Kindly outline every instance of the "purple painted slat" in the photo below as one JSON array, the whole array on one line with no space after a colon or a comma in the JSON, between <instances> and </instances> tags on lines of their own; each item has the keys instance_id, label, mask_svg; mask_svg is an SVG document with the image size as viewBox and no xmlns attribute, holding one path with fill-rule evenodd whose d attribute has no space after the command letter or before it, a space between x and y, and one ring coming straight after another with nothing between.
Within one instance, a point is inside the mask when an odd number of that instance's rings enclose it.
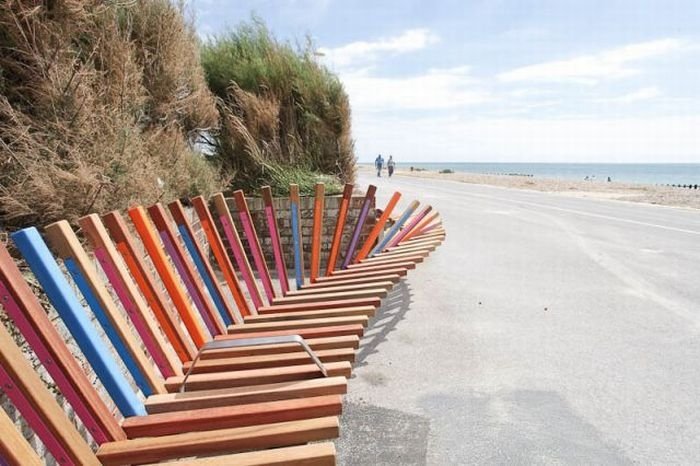
<instances>
[{"instance_id":1,"label":"purple painted slat","mask_svg":"<svg viewBox=\"0 0 700 466\"><path fill-rule=\"evenodd\" d=\"M180 257L177 253L173 244L169 237L165 231L160 231L159 234L167 252L171 258L180 276L186 287L191 298L194 302L211 335L219 335L215 325L211 320L206 310L205 306L196 290L195 285L191 280L183 263Z\"/></svg>"},{"instance_id":2,"label":"purple painted slat","mask_svg":"<svg viewBox=\"0 0 700 466\"><path fill-rule=\"evenodd\" d=\"M101 265L109 281L147 349L160 371L164 378L176 375L167 361L167 358L161 347L148 329L148 326L140 312L136 309L136 305L130 298L123 280L119 274L103 248L96 248L94 253Z\"/></svg>"},{"instance_id":3,"label":"purple painted slat","mask_svg":"<svg viewBox=\"0 0 700 466\"><path fill-rule=\"evenodd\" d=\"M100 426L90 411L81 400L74 387L66 376L54 362L50 353L34 328L10 294L4 283L0 280L0 297L3 301L3 306L5 310L31 347L50 376L59 387L62 393L97 443L101 444L110 441L110 437Z\"/></svg>"},{"instance_id":4,"label":"purple painted slat","mask_svg":"<svg viewBox=\"0 0 700 466\"><path fill-rule=\"evenodd\" d=\"M432 206L428 206L419 214L394 238L390 242L387 247L393 247L399 244L404 237L414 228L418 225L418 223L424 219L432 209Z\"/></svg>"},{"instance_id":5,"label":"purple painted slat","mask_svg":"<svg viewBox=\"0 0 700 466\"><path fill-rule=\"evenodd\" d=\"M352 260L354 253L359 241L360 234L366 218L372 198L366 198L364 202L353 233L351 241L349 245L344 259L341 267L345 270Z\"/></svg>"}]
</instances>

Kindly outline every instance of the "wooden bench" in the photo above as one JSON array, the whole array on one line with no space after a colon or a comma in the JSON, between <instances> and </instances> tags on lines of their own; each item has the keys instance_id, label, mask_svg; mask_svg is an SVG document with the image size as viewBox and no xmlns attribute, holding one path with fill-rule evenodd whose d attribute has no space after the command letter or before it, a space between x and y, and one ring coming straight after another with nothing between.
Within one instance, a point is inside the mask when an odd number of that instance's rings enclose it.
<instances>
[{"instance_id":1,"label":"wooden bench","mask_svg":"<svg viewBox=\"0 0 700 466\"><path fill-rule=\"evenodd\" d=\"M49 370L83 422L102 443L119 439L119 428L124 435L160 435L174 437L204 430L194 443L205 449L211 447L205 431L239 429L252 425L310 421L340 414L340 401L363 327L395 283L433 250L445 237L439 218L429 207L414 216L417 205L414 201L380 241L378 237L400 195L396 192L365 243L358 242L376 188L371 186L366 195L341 267L336 269L338 250L345 226L351 185L346 186L336 227L325 276L320 276L320 227L323 217L323 186L317 184L309 280L307 284L303 262L295 261L296 291L281 283L276 291L245 200L239 191L233 196L265 295L261 294L222 194L212 197L222 226L220 234L203 197L191 200L235 306L227 296L207 255L199 246L179 200L168 205L176 229L162 206L134 207L128 213L159 278L151 274L121 214L113 211L102 219L94 214L81 218L79 222L107 279L103 282L78 238L66 222L58 222L46 228L46 235L128 371L128 377L118 371L105 344L99 338L36 229L25 229L12 237L124 418L121 426L108 420L101 400L84 376L80 377L78 367L7 254L2 247L3 286L12 291L16 308L11 315L35 350L54 364ZM286 343L220 348L201 354L208 341L222 342L285 336L303 337L313 351L309 355ZM263 189L268 225L273 241L273 258L281 280L286 273L276 216L268 189ZM122 461L136 449L133 444L101 448L100 460ZM292 195L292 226L296 224L295 257L302 258L298 195ZM317 455L321 464L333 455L326 447L300 447L287 455ZM245 298L232 263L236 261L250 295L250 302ZM133 381L146 400L143 404L129 386L128 379ZM109 285L126 313L126 320L105 285ZM235 257L228 257L221 235L226 236ZM144 461L156 461L160 453L144 456ZM278 444L254 443L256 448L267 448ZM179 393L188 373L186 393ZM261 461L257 451L249 461ZM271 451L269 461L280 458ZM319 366L329 377L320 377Z\"/></svg>"}]
</instances>

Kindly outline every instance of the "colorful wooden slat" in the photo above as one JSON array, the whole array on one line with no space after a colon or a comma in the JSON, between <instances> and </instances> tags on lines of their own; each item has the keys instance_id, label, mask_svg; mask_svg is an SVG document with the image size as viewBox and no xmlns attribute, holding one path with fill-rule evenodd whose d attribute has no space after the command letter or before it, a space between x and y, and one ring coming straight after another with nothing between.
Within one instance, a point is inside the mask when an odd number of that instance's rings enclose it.
<instances>
[{"instance_id":1,"label":"colorful wooden slat","mask_svg":"<svg viewBox=\"0 0 700 466\"><path fill-rule=\"evenodd\" d=\"M341 267L346 268L350 263L354 255L357 246L359 242L360 235L369 211L369 209L374 199L376 191L376 186L372 185L369 185L363 202L362 207L355 226Z\"/></svg>"},{"instance_id":2,"label":"colorful wooden slat","mask_svg":"<svg viewBox=\"0 0 700 466\"><path fill-rule=\"evenodd\" d=\"M339 435L339 423L336 416L325 418L276 423L268 425L222 429L215 432L194 432L163 437L136 439L104 445L97 451L97 455L103 466L156 462L171 458L199 456L207 456L213 453L223 453L249 450L252 446L258 448L273 448L291 445L301 445L307 442L331 439ZM250 466L267 464L263 455L261 462L238 461L239 455L221 456L220 465ZM193 465L206 464L216 458L205 458L198 460L188 459L187 464ZM302 458L297 464L310 466L316 463L305 463ZM258 452L250 452L250 456Z\"/></svg>"},{"instance_id":3,"label":"colorful wooden slat","mask_svg":"<svg viewBox=\"0 0 700 466\"><path fill-rule=\"evenodd\" d=\"M383 239L379 242L371 252L368 256L372 256L384 250L387 245L391 240L399 231L403 225L413 213L417 208L419 204L418 201L412 201L400 217L385 235Z\"/></svg>"},{"instance_id":4,"label":"colorful wooden slat","mask_svg":"<svg viewBox=\"0 0 700 466\"><path fill-rule=\"evenodd\" d=\"M110 341L140 389L146 396L164 391L162 383L154 373L152 362L145 356L140 343L136 341L126 321L121 313L117 308L104 284L97 276L94 269L94 264L87 255L67 221L63 220L49 225L45 229L46 238L61 259L104 331ZM148 350L154 350L155 354L159 354L155 346ZM167 364L166 360L160 363Z\"/></svg>"},{"instance_id":5,"label":"colorful wooden slat","mask_svg":"<svg viewBox=\"0 0 700 466\"><path fill-rule=\"evenodd\" d=\"M72 259L65 259L64 264L69 273L88 304L97 320L103 329L106 335L132 377L141 391L147 396L151 395L153 391L140 367L138 366L131 353L130 353L110 322L106 312L101 305L90 286L78 267Z\"/></svg>"},{"instance_id":6,"label":"colorful wooden slat","mask_svg":"<svg viewBox=\"0 0 700 466\"><path fill-rule=\"evenodd\" d=\"M262 282L268 301L271 302L276 296L268 268L252 218L245 196L242 190L238 190L233 192L233 198L237 208L244 234L249 245L258 274Z\"/></svg>"},{"instance_id":7,"label":"colorful wooden slat","mask_svg":"<svg viewBox=\"0 0 700 466\"><path fill-rule=\"evenodd\" d=\"M392 212L399 200L401 196L400 192L395 192L392 196L379 218L370 232L366 240L356 257L354 262L357 263L364 259L368 256L381 232L383 232L386 224Z\"/></svg>"},{"instance_id":8,"label":"colorful wooden slat","mask_svg":"<svg viewBox=\"0 0 700 466\"><path fill-rule=\"evenodd\" d=\"M417 226L404 237L402 241L407 241L413 237L421 233L422 230L429 225L439 218L439 212L433 212L422 220Z\"/></svg>"},{"instance_id":9,"label":"colorful wooden slat","mask_svg":"<svg viewBox=\"0 0 700 466\"><path fill-rule=\"evenodd\" d=\"M304 264L303 241L301 227L301 205L298 185L294 184L290 184L290 206L291 224L293 247L295 267L295 271L296 285L297 289L301 288L304 283L304 273L305 269Z\"/></svg>"},{"instance_id":10,"label":"colorful wooden slat","mask_svg":"<svg viewBox=\"0 0 700 466\"><path fill-rule=\"evenodd\" d=\"M156 395L146 400L146 408L149 414L154 414L196 409L266 402L295 398L329 395L342 395L347 393L347 380L341 377L325 377L316 379L295 381L290 383L283 383L232 388L202 392L190 392ZM213 361L221 360L221 357Z\"/></svg>"},{"instance_id":11,"label":"colorful wooden slat","mask_svg":"<svg viewBox=\"0 0 700 466\"><path fill-rule=\"evenodd\" d=\"M251 310L244 296L238 279L234 270L233 265L225 249L223 242L219 233L215 226L214 221L205 199L201 195L190 199L199 219L201 225L207 238L208 243L212 250L214 257L219 268L222 272L227 285L233 297L239 312L243 316L251 315ZM240 318L234 314L234 323L240 322Z\"/></svg>"},{"instance_id":12,"label":"colorful wooden slat","mask_svg":"<svg viewBox=\"0 0 700 466\"><path fill-rule=\"evenodd\" d=\"M303 365L287 366L276 368L268 368L249 370L229 371L191 375L187 380L188 391L200 391L277 383L318 378L322 375L316 364L301 364ZM343 361L324 364L329 377L350 377L352 368L350 362ZM166 382L166 389L171 393L179 391L183 378L176 377ZM242 334L240 338L249 338L250 334ZM297 330L290 330L290 332L297 332Z\"/></svg>"},{"instance_id":13,"label":"colorful wooden slat","mask_svg":"<svg viewBox=\"0 0 700 466\"><path fill-rule=\"evenodd\" d=\"M4 410L0 409L0 463L4 466L42 466L44 463L40 458L21 433L17 429L12 421Z\"/></svg>"},{"instance_id":14,"label":"colorful wooden slat","mask_svg":"<svg viewBox=\"0 0 700 466\"><path fill-rule=\"evenodd\" d=\"M140 206L129 208L128 214L150 258L176 309L196 347L200 347L209 340L209 336L192 313L186 294L180 283L176 278L156 233L152 225L148 219L144 208Z\"/></svg>"},{"instance_id":15,"label":"colorful wooden slat","mask_svg":"<svg viewBox=\"0 0 700 466\"><path fill-rule=\"evenodd\" d=\"M194 262L199 274L203 279L211 297L225 325L231 325L234 320L234 313L224 296L218 280L207 256L197 241L194 232L187 219L182 203L178 199L168 205L168 207L189 253Z\"/></svg>"},{"instance_id":16,"label":"colorful wooden slat","mask_svg":"<svg viewBox=\"0 0 700 466\"><path fill-rule=\"evenodd\" d=\"M428 233L432 231L438 230L442 225L440 221L436 223L432 224L426 226L422 228L419 234L423 235ZM444 234L444 230L442 233Z\"/></svg>"},{"instance_id":17,"label":"colorful wooden slat","mask_svg":"<svg viewBox=\"0 0 700 466\"><path fill-rule=\"evenodd\" d=\"M270 458L265 451L247 453L243 462L239 461L240 456L227 453L260 448L282 447L329 439L338 436L338 417L317 417L329 413L340 413L340 394L276 402L271 408L271 423L250 425L250 420L259 419L257 412L246 405L203 409L183 413L198 432L190 431L157 437L151 435L161 435L169 430L185 430L170 413L145 417L127 419L125 423L132 429L145 428L143 433L147 438L102 443L95 455L50 394L4 328L0 328L0 380L15 400L19 400L17 406L58 460L58 464L71 465L128 464L154 462L182 457L207 456L202 460L188 460L188 464L211 464L211 460L223 464L270 465ZM282 464L314 464L307 461L315 457L309 452L302 454L279 449ZM209 430L207 426L227 425L245 424L245 427L232 427ZM3 434L0 444L6 445L10 438ZM291 421L274 421L278 418L284 419L293 412ZM0 422L0 432L4 432L6 422ZM213 457L209 455L221 453L225 456ZM19 464L33 464L22 460Z\"/></svg>"},{"instance_id":18,"label":"colorful wooden slat","mask_svg":"<svg viewBox=\"0 0 700 466\"><path fill-rule=\"evenodd\" d=\"M246 254L241 241L237 230L223 194L219 193L212 196L212 200L228 242L234 256L236 262L245 282L251 298L256 309L263 305L262 297Z\"/></svg>"},{"instance_id":19,"label":"colorful wooden slat","mask_svg":"<svg viewBox=\"0 0 700 466\"><path fill-rule=\"evenodd\" d=\"M341 414L342 404L342 399L340 395L327 395L323 396L273 401L262 403L258 403L189 410L185 412L165 413L124 419L122 425L129 438L152 437L164 436L201 431L214 431L219 429L252 426L269 423L335 416Z\"/></svg>"},{"instance_id":20,"label":"colorful wooden slat","mask_svg":"<svg viewBox=\"0 0 700 466\"><path fill-rule=\"evenodd\" d=\"M321 240L323 227L325 191L325 185L322 183L316 183L315 187L312 236L309 278L312 284L316 281L320 273Z\"/></svg>"},{"instance_id":21,"label":"colorful wooden slat","mask_svg":"<svg viewBox=\"0 0 700 466\"><path fill-rule=\"evenodd\" d=\"M103 226L109 231L116 244L116 248L144 296L150 308L181 362L192 360L197 352L192 341L180 325L179 319L175 314L146 266L145 260L137 250L135 242L122 216L118 212L114 211L103 217L104 226L97 216L88 216L81 219L81 225L87 236L93 240L95 244L103 245L111 263L119 273L125 283L129 282L126 271L122 268L110 248L112 243ZM138 304L137 293L130 296ZM95 231L96 239L91 235L91 231Z\"/></svg>"},{"instance_id":22,"label":"colorful wooden slat","mask_svg":"<svg viewBox=\"0 0 700 466\"><path fill-rule=\"evenodd\" d=\"M261 189L268 229L272 243L273 253L275 265L283 296L289 292L289 286L286 263L282 248L276 212L274 206L272 192L270 186L264 186Z\"/></svg>"},{"instance_id":23,"label":"colorful wooden slat","mask_svg":"<svg viewBox=\"0 0 700 466\"><path fill-rule=\"evenodd\" d=\"M432 206L427 206L417 215L398 233L394 237L387 245L387 247L392 247L396 246L405 238L407 234L414 230L421 221L429 214L432 209Z\"/></svg>"},{"instance_id":24,"label":"colorful wooden slat","mask_svg":"<svg viewBox=\"0 0 700 466\"><path fill-rule=\"evenodd\" d=\"M7 372L4 367L0 366L0 384L2 384L3 390L7 395L15 406L20 412L27 423L39 438L43 442L47 449L59 464L68 464L72 465L77 463L72 461L69 454L57 438L47 427L44 423L41 417L34 409L31 402L22 391L17 389L13 380Z\"/></svg>"},{"instance_id":25,"label":"colorful wooden slat","mask_svg":"<svg viewBox=\"0 0 700 466\"><path fill-rule=\"evenodd\" d=\"M113 440L125 438L123 432L111 414L92 388L92 385L65 346L63 340L49 320L47 315L28 285L4 246L0 242L0 298L6 313L34 351L37 357L59 388L89 432L98 444Z\"/></svg>"},{"instance_id":26,"label":"colorful wooden slat","mask_svg":"<svg viewBox=\"0 0 700 466\"><path fill-rule=\"evenodd\" d=\"M330 276L335 269L341 245L343 232L347 216L349 205L354 187L352 184L346 184L342 196L337 219L326 269L326 276Z\"/></svg>"},{"instance_id":27,"label":"colorful wooden slat","mask_svg":"<svg viewBox=\"0 0 700 466\"><path fill-rule=\"evenodd\" d=\"M143 405L133 392L127 380L112 358L76 297L36 228L32 227L15 232L11 235L14 242L64 322L78 345L123 415L128 416L140 415L146 413Z\"/></svg>"},{"instance_id":28,"label":"colorful wooden slat","mask_svg":"<svg viewBox=\"0 0 700 466\"><path fill-rule=\"evenodd\" d=\"M98 216L93 215L79 219L83 233L93 245L93 252L114 291L148 351L163 377L168 377L178 373L177 358L165 347L167 346L155 321L146 310L146 305L134 284L127 276L124 266L119 260L117 252ZM97 229L107 241L101 241Z\"/></svg>"},{"instance_id":29,"label":"colorful wooden slat","mask_svg":"<svg viewBox=\"0 0 700 466\"><path fill-rule=\"evenodd\" d=\"M190 298L199 312L200 317L211 335L218 335L224 333L224 327L221 323L218 316L199 281L199 277L194 271L181 245L162 205L158 203L146 208L158 232L167 252L188 292Z\"/></svg>"},{"instance_id":30,"label":"colorful wooden slat","mask_svg":"<svg viewBox=\"0 0 700 466\"><path fill-rule=\"evenodd\" d=\"M60 464L71 465L87 465L98 464L92 452L61 410L54 399L50 396L39 377L14 342L4 326L0 325L0 381L4 390L32 429L36 433L53 456Z\"/></svg>"}]
</instances>

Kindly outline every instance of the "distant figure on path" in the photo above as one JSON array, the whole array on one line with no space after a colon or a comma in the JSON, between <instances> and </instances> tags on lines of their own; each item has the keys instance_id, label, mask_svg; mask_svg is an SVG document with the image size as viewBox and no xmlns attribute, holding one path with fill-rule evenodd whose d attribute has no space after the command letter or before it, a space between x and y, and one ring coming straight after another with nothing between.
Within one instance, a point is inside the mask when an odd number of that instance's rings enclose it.
<instances>
[{"instance_id":1,"label":"distant figure on path","mask_svg":"<svg viewBox=\"0 0 700 466\"><path fill-rule=\"evenodd\" d=\"M392 176L395 168L395 163L392 155L390 155L388 161L387 160L388 176L390 177Z\"/></svg>"},{"instance_id":2,"label":"distant figure on path","mask_svg":"<svg viewBox=\"0 0 700 466\"><path fill-rule=\"evenodd\" d=\"M384 159L382 157L380 153L375 160L375 166L377 170L377 177L381 177L381 171L383 167L384 163Z\"/></svg>"}]
</instances>

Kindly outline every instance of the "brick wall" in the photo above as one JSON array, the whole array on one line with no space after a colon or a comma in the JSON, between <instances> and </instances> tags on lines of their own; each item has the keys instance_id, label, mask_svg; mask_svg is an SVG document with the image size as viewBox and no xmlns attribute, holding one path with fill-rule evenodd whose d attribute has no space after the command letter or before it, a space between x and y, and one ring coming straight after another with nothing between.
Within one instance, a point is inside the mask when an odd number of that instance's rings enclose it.
<instances>
[{"instance_id":1,"label":"brick wall","mask_svg":"<svg viewBox=\"0 0 700 466\"><path fill-rule=\"evenodd\" d=\"M327 260L330 250L342 196L325 196L324 212L321 242L321 271L325 272ZM294 266L291 224L290 202L288 198L275 198L273 202L276 210L282 246L287 266L291 270ZM268 264L272 273L274 268L272 260L273 255L271 242L265 217L263 200L259 198L248 198L247 203ZM300 209L301 223L304 251L304 262L307 274L310 261L310 254L312 234L314 197L302 197L300 201ZM343 259L345 252L361 210L364 196L353 196L351 199L339 255L338 266ZM374 200L370 206L368 217L364 224L359 244L362 245L376 221ZM243 236L243 231L235 203L232 198L226 200L251 262L249 247Z\"/></svg>"}]
</instances>

